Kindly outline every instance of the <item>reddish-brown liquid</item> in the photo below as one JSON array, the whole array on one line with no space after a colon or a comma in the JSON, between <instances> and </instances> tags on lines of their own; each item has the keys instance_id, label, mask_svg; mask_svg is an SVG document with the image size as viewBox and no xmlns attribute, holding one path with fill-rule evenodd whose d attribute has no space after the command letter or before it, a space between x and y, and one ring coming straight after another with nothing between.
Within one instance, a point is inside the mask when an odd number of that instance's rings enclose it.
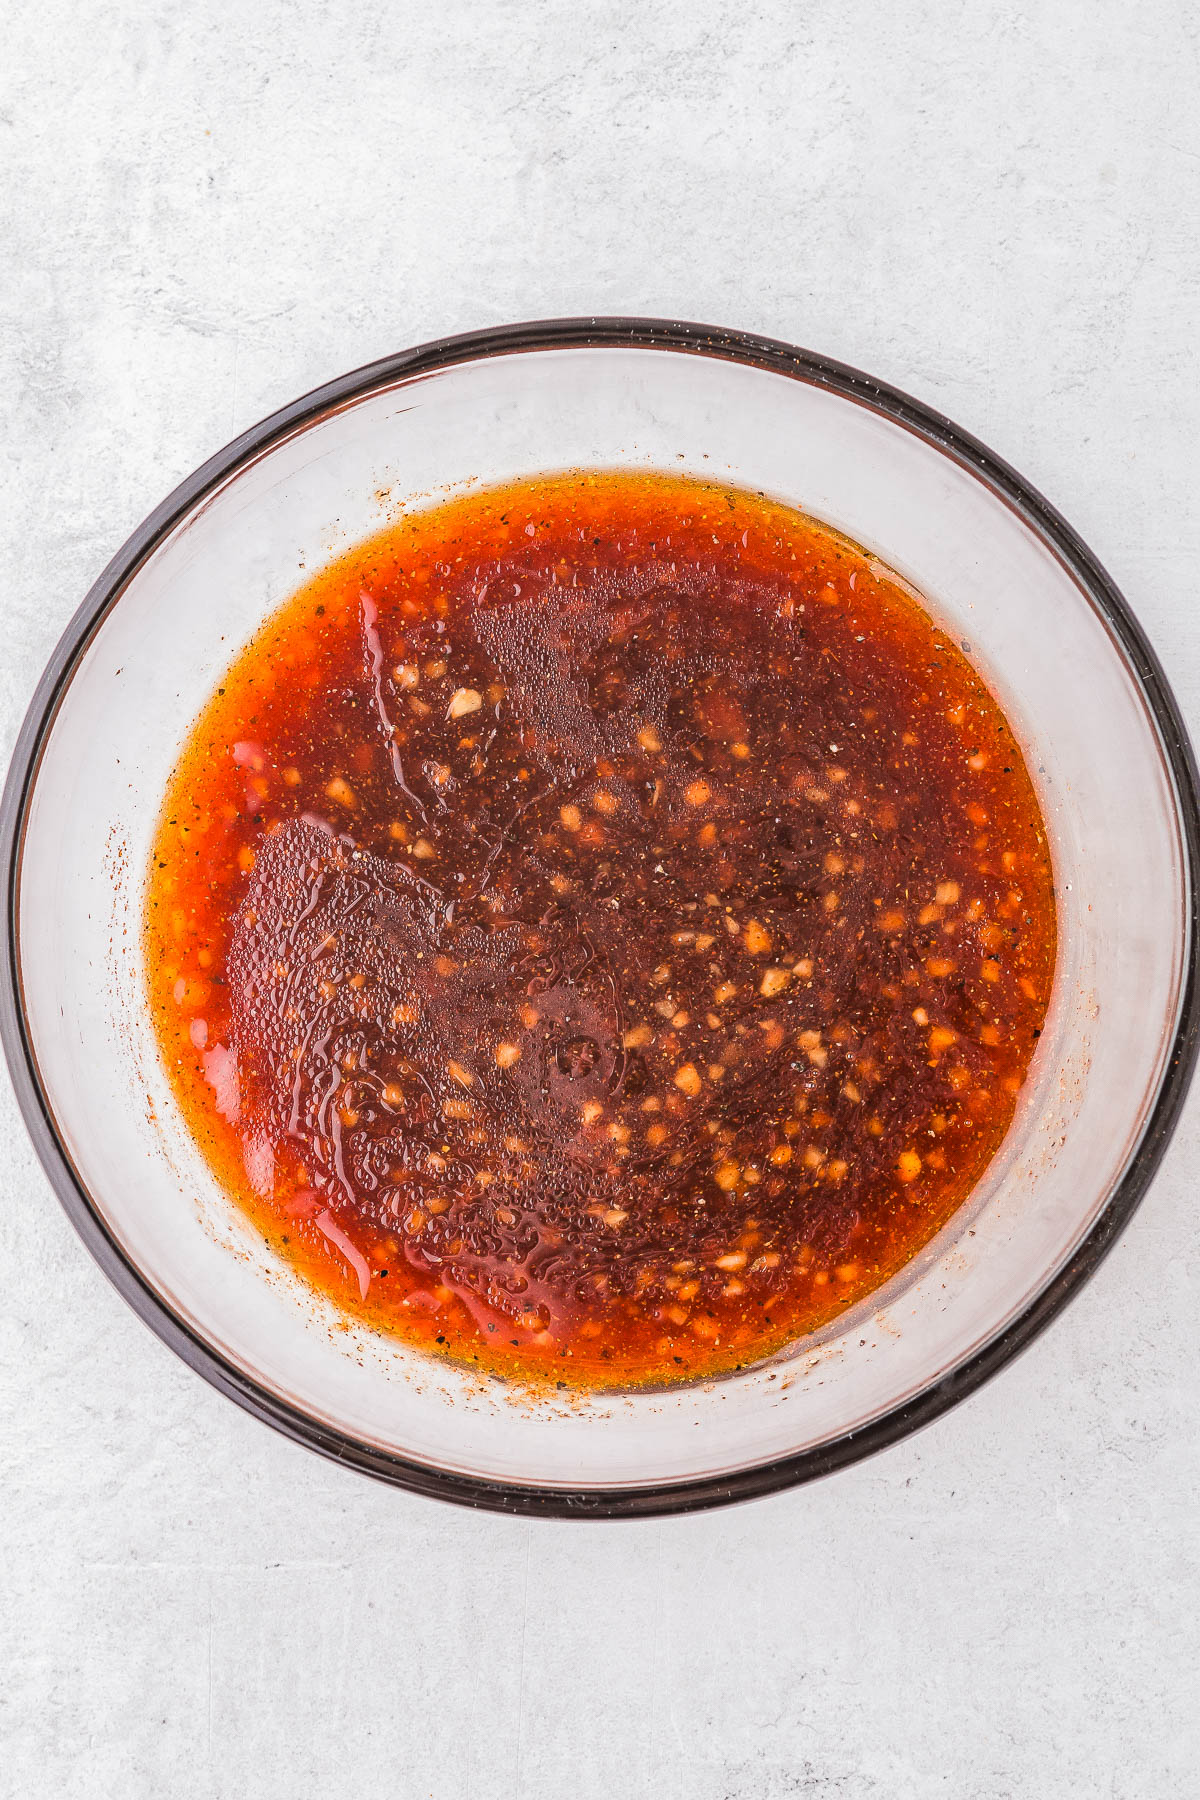
<instances>
[{"instance_id":1,"label":"reddish-brown liquid","mask_svg":"<svg viewBox=\"0 0 1200 1800\"><path fill-rule=\"evenodd\" d=\"M758 496L663 476L559 476L474 496L406 519L301 590L235 663L192 733L167 796L149 882L146 940L154 1018L179 1102L220 1176L276 1246L343 1307L413 1342L500 1371L589 1385L681 1379L752 1361L832 1318L903 1266L965 1199L1006 1131L1046 1009L1055 958L1055 905L1044 827L1021 754L996 703L961 651L875 560L821 526Z\"/></svg>"}]
</instances>

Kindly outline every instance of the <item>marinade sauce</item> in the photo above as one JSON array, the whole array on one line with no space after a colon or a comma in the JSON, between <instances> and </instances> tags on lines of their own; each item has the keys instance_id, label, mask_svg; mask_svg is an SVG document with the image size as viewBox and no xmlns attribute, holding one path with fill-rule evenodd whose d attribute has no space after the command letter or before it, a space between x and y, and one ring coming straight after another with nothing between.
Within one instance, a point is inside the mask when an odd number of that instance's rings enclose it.
<instances>
[{"instance_id":1,"label":"marinade sauce","mask_svg":"<svg viewBox=\"0 0 1200 1800\"><path fill-rule=\"evenodd\" d=\"M566 474L482 492L407 517L302 588L237 659L189 736L163 809L148 885L145 941L154 1021L178 1101L218 1175L274 1246L343 1309L419 1346L496 1372L587 1387L682 1380L747 1363L825 1324L903 1266L965 1200L1005 1134L1044 1019L1055 962L1055 904L1045 828L1024 761L1001 710L963 651L884 565L834 532L762 496L662 474Z\"/></svg>"}]
</instances>

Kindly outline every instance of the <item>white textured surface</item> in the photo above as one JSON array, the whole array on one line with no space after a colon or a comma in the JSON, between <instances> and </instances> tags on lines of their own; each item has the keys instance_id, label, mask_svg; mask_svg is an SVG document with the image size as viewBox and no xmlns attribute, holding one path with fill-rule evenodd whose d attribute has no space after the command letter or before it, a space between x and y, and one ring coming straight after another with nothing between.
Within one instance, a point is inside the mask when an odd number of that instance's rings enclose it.
<instances>
[{"instance_id":1,"label":"white textured surface","mask_svg":"<svg viewBox=\"0 0 1200 1800\"><path fill-rule=\"evenodd\" d=\"M1099 9L1077 0L965 7L864 1L359 4L354 0L107 6L96 0L13 1L0 74L0 392L4 393L0 714L5 749L52 644L92 577L154 501L238 429L331 374L420 339L491 322L580 311L649 312L750 327L814 346L908 387L993 443L1059 504L1117 576L1158 646L1195 731L1200 725L1196 448L1200 436L1198 29L1186 0ZM1168 1800L1196 1793L1200 1426L1194 1170L1200 1157L1200 1093L1139 1216L1098 1278L1025 1359L921 1437L830 1482L731 1512L643 1526L555 1526L471 1516L373 1487L278 1440L182 1369L108 1290L54 1204L6 1092L0 1228L0 1795L191 1800L426 1800L924 1800Z\"/></svg>"}]
</instances>

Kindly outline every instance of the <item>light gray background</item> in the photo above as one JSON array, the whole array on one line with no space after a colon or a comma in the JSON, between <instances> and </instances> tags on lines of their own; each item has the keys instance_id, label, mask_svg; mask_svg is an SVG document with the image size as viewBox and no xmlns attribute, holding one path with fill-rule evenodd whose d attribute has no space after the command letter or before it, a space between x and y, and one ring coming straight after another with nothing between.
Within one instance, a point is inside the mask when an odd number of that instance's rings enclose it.
<instances>
[{"instance_id":1,"label":"light gray background","mask_svg":"<svg viewBox=\"0 0 1200 1800\"><path fill-rule=\"evenodd\" d=\"M90 581L145 512L196 463L270 409L342 370L432 335L511 319L599 311L676 315L772 332L865 367L939 406L1017 463L1075 522L1129 594L1199 728L1200 143L1196 12L1185 0L1035 0L1033 5L717 0L441 0L229 1L7 0L0 79L0 729L6 750L43 662ZM1139 1216L1100 1275L1044 1340L981 1394L917 1439L825 1484L725 1513L651 1525L571 1527L472 1516L377 1488L280 1441L185 1372L110 1292L59 1214L6 1092L0 1122L0 1794L186 1800L788 1800L1019 1800L1193 1796L1200 1786L1196 1204L1200 1093Z\"/></svg>"}]
</instances>

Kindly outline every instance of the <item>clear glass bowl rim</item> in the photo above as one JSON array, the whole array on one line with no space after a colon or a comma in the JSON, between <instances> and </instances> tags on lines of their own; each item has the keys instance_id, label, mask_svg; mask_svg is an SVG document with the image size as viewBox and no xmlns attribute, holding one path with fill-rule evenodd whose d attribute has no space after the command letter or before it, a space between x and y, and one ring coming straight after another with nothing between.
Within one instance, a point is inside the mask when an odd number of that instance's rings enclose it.
<instances>
[{"instance_id":1,"label":"clear glass bowl rim","mask_svg":"<svg viewBox=\"0 0 1200 1800\"><path fill-rule=\"evenodd\" d=\"M1081 537L1033 486L976 438L905 392L822 355L755 334L686 322L629 317L595 317L525 322L442 338L375 361L318 387L250 428L194 471L138 526L95 582L61 638L38 684L18 736L0 805L0 866L6 920L0 940L0 1035L20 1109L40 1161L72 1224L93 1258L137 1315L195 1372L258 1419L325 1457L408 1491L502 1513L567 1518L644 1517L695 1511L761 1496L833 1473L921 1429L983 1384L1041 1334L1095 1271L1138 1207L1178 1122L1200 1046L1200 983L1197 978L1197 915L1200 904L1200 783L1189 735L1162 668L1123 595ZM1159 732L1177 796L1178 822L1188 875L1187 955L1177 1028L1140 1143L1106 1205L1072 1255L1004 1329L908 1402L817 1447L723 1476L624 1488L570 1490L494 1481L445 1470L369 1446L289 1405L217 1353L154 1292L105 1225L66 1151L38 1073L23 1004L19 954L18 895L29 800L62 697L94 634L142 564L185 514L210 492L280 441L382 385L449 366L514 353L605 347L657 350L724 359L815 385L871 410L916 435L969 471L1014 511L1067 567L1120 644Z\"/></svg>"}]
</instances>

